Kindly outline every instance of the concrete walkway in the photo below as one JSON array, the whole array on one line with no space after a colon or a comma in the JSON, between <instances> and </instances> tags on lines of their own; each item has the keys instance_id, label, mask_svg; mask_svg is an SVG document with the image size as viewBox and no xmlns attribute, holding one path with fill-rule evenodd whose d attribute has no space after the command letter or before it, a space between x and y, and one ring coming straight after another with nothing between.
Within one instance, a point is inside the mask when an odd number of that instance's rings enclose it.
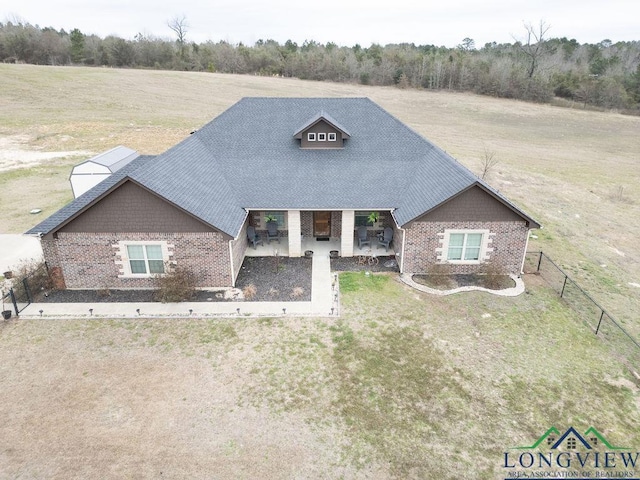
<instances>
[{"instance_id":1,"label":"concrete walkway","mask_svg":"<svg viewBox=\"0 0 640 480\"><path fill-rule=\"evenodd\" d=\"M39 239L32 236L17 234L0 234L0 275L4 272L17 267L23 261L42 261L43 255Z\"/></svg>"},{"instance_id":2,"label":"concrete walkway","mask_svg":"<svg viewBox=\"0 0 640 480\"><path fill-rule=\"evenodd\" d=\"M329 252L314 255L312 262L312 289L310 302L202 302L156 303L149 302L129 303L34 303L25 308L20 314L20 319L56 318L170 318L230 317L299 316L313 316L324 317L338 314L338 302L337 287L334 293L332 285L334 278L330 271Z\"/></svg>"}]
</instances>

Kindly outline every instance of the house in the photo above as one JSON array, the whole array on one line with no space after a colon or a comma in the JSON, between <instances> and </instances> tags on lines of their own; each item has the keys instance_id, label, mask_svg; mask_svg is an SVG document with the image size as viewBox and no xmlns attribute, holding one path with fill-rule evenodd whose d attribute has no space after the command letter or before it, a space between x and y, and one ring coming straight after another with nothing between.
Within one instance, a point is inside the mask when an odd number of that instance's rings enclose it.
<instances>
[{"instance_id":1,"label":"house","mask_svg":"<svg viewBox=\"0 0 640 480\"><path fill-rule=\"evenodd\" d=\"M154 275L164 273L168 265L178 265L196 272L200 287L233 286L246 254L255 253L246 238L249 224L260 234L266 230L265 216L277 218L281 255L301 256L308 242L330 238L343 257L365 253L355 238L356 227L365 226L375 254L377 249L374 235L389 226L394 232L391 247L402 272L428 272L435 264L448 263L451 273L470 273L489 261L512 273L520 274L530 229L539 227L537 222L435 145L426 140L367 98L245 98L178 144L158 156L138 156L28 232L40 236L45 258L66 288L151 288ZM367 224L369 213L379 212L376 225Z\"/></svg>"}]
</instances>

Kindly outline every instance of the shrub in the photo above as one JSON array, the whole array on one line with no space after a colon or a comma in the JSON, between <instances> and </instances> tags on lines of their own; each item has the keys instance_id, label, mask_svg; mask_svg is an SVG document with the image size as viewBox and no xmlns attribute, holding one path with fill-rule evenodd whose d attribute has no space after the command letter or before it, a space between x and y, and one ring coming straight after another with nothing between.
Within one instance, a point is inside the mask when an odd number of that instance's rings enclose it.
<instances>
[{"instance_id":1,"label":"shrub","mask_svg":"<svg viewBox=\"0 0 640 480\"><path fill-rule=\"evenodd\" d=\"M54 285L46 265L43 261L36 261L30 260L21 262L13 273L13 290L17 297L22 299L26 299L25 284L25 279L31 295L36 296L40 293L48 290L52 290Z\"/></svg>"},{"instance_id":2,"label":"shrub","mask_svg":"<svg viewBox=\"0 0 640 480\"><path fill-rule=\"evenodd\" d=\"M505 285L511 285L512 282L505 268L493 261L483 263L479 272L482 277L482 283L485 288L496 290L506 288Z\"/></svg>"},{"instance_id":3,"label":"shrub","mask_svg":"<svg viewBox=\"0 0 640 480\"><path fill-rule=\"evenodd\" d=\"M449 264L443 263L434 263L429 266L427 272L429 285L430 284L435 287L450 287L452 283L451 273L451 269Z\"/></svg>"},{"instance_id":4,"label":"shrub","mask_svg":"<svg viewBox=\"0 0 640 480\"><path fill-rule=\"evenodd\" d=\"M173 269L165 267L166 274L157 276L155 280L156 291L154 296L156 300L164 303L171 302L180 302L190 300L194 298L196 294L196 275L188 269L179 267Z\"/></svg>"},{"instance_id":5,"label":"shrub","mask_svg":"<svg viewBox=\"0 0 640 480\"><path fill-rule=\"evenodd\" d=\"M293 298L297 298L301 297L304 293L304 289L301 287L294 287L290 295L292 299Z\"/></svg>"},{"instance_id":6,"label":"shrub","mask_svg":"<svg viewBox=\"0 0 640 480\"><path fill-rule=\"evenodd\" d=\"M257 289L255 285L253 284L249 284L243 288L242 291L245 299L249 300L254 299L257 293Z\"/></svg>"}]
</instances>

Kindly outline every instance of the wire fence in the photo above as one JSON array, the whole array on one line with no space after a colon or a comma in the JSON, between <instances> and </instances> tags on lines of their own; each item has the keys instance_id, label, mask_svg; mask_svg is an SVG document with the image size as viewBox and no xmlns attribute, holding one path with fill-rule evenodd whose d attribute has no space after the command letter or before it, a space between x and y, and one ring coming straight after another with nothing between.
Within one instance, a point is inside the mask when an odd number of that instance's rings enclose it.
<instances>
[{"instance_id":1,"label":"wire fence","mask_svg":"<svg viewBox=\"0 0 640 480\"><path fill-rule=\"evenodd\" d=\"M3 305L9 308L13 307L13 310L17 316L29 305L45 292L51 288L51 278L46 264L42 263L26 267L12 279L5 280L8 290L3 299Z\"/></svg>"},{"instance_id":2,"label":"wire fence","mask_svg":"<svg viewBox=\"0 0 640 480\"><path fill-rule=\"evenodd\" d=\"M581 318L585 324L589 326L595 334L609 344L617 355L634 370L640 369L640 342L631 334L624 329L616 319L611 315L570 277L551 259L547 255L541 252L527 252L525 259L524 273L539 274Z\"/></svg>"}]
</instances>

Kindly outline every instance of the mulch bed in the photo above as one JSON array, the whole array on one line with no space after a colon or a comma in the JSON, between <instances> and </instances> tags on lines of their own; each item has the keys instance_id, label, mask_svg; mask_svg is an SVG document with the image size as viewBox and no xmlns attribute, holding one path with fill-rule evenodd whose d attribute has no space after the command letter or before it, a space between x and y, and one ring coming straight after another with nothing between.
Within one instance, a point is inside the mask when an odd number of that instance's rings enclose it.
<instances>
[{"instance_id":1,"label":"mulch bed","mask_svg":"<svg viewBox=\"0 0 640 480\"><path fill-rule=\"evenodd\" d=\"M242 301L311 301L311 286L312 260L308 258L274 257L246 257L237 278L236 287L242 291L252 290L251 285L255 286L255 294L250 298L245 297ZM40 303L132 303L155 302L153 290L124 290L110 289L108 290L55 290L39 294L34 301ZM358 258L333 258L331 260L331 271L351 271L398 272L399 268L393 256L380 256L378 265L358 264ZM198 290L191 302L234 301L231 299L225 299L221 290Z\"/></svg>"},{"instance_id":2,"label":"mulch bed","mask_svg":"<svg viewBox=\"0 0 640 480\"><path fill-rule=\"evenodd\" d=\"M255 286L256 294L251 298L244 298L243 301L311 301L311 282L312 260L305 258L273 257L246 257L237 278L236 287L242 290L250 284ZM38 295L35 301L39 303L96 303L155 302L153 290L124 290L110 289L101 291L91 290L55 290ZM191 302L234 301L231 299L225 299L221 290L198 290Z\"/></svg>"},{"instance_id":3,"label":"mulch bed","mask_svg":"<svg viewBox=\"0 0 640 480\"><path fill-rule=\"evenodd\" d=\"M308 258L276 257L246 257L242 266L236 282L236 287L244 290L250 283L256 287L256 293L251 301L311 301L311 286L312 260Z\"/></svg>"},{"instance_id":4,"label":"mulch bed","mask_svg":"<svg viewBox=\"0 0 640 480\"><path fill-rule=\"evenodd\" d=\"M417 283L432 288L440 290L449 290L461 287L470 286L474 286L481 287L493 290L500 290L515 287L515 282L508 275L493 276L489 277L485 275L467 274L443 275L423 275L415 274L412 278Z\"/></svg>"}]
</instances>

